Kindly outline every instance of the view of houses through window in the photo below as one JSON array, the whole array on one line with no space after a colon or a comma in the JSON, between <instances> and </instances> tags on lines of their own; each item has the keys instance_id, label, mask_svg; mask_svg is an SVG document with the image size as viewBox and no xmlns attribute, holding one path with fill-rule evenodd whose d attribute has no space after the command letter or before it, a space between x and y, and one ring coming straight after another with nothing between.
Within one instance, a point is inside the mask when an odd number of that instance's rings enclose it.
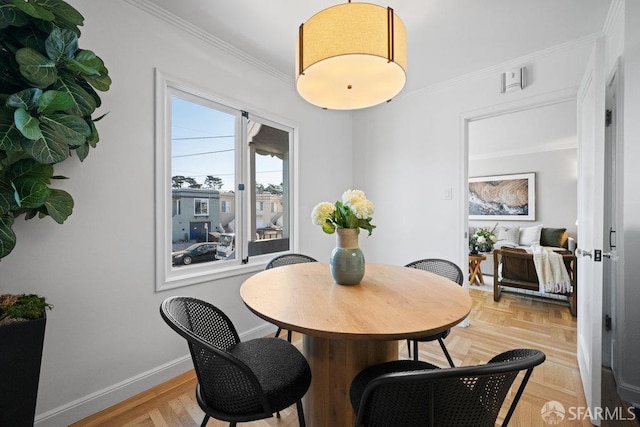
<instances>
[{"instance_id":1,"label":"view of houses through window","mask_svg":"<svg viewBox=\"0 0 640 427\"><path fill-rule=\"evenodd\" d=\"M274 123L210 102L174 93L171 97L171 195L172 199L171 236L173 269L196 263L221 263L247 259L251 256L288 250L290 220L289 149L291 131Z\"/></svg>"}]
</instances>

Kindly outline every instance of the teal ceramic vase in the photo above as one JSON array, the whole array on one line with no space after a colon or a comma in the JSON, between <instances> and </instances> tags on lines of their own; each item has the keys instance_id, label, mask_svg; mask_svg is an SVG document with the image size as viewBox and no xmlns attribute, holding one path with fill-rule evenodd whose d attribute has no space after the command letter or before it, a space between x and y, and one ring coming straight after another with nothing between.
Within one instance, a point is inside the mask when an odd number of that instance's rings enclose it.
<instances>
[{"instance_id":1,"label":"teal ceramic vase","mask_svg":"<svg viewBox=\"0 0 640 427\"><path fill-rule=\"evenodd\" d=\"M330 270L335 283L342 285L352 285L359 284L364 276L365 270L365 261L364 256L358 245L358 229L342 228L336 228L337 245L331 253L330 262Z\"/></svg>"}]
</instances>

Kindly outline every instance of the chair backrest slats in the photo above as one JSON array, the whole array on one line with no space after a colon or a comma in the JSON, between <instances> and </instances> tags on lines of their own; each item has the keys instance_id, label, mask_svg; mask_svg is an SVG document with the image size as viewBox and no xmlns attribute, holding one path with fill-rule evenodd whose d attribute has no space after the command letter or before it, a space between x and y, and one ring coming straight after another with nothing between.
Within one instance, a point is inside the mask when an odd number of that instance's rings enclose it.
<instances>
[{"instance_id":1,"label":"chair backrest slats","mask_svg":"<svg viewBox=\"0 0 640 427\"><path fill-rule=\"evenodd\" d=\"M404 266L407 267L419 269L427 271L449 279L461 285L463 284L464 278L462 271L456 264L448 260L435 258L416 260Z\"/></svg>"},{"instance_id":2,"label":"chair backrest slats","mask_svg":"<svg viewBox=\"0 0 640 427\"><path fill-rule=\"evenodd\" d=\"M519 349L500 354L484 365L392 373L382 375L369 382L363 393L357 415L356 425L371 427L396 425L463 426L494 426L498 415L511 386L520 371L526 370L527 372L511 405L504 426L508 422L534 367L542 363L545 359L544 353L530 349Z\"/></svg>"},{"instance_id":3,"label":"chair backrest slats","mask_svg":"<svg viewBox=\"0 0 640 427\"><path fill-rule=\"evenodd\" d=\"M269 269L282 266L301 263L312 262L317 262L317 260L309 256L302 254L293 253L289 253L278 256L269 261L269 262L265 267L265 269Z\"/></svg>"}]
</instances>

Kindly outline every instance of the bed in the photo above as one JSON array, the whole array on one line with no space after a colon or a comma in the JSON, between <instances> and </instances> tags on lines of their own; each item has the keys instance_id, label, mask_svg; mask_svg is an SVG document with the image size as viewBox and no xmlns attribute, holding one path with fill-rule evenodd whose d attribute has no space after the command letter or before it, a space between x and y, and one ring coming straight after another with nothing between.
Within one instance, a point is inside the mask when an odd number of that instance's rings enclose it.
<instances>
[{"instance_id":1,"label":"bed","mask_svg":"<svg viewBox=\"0 0 640 427\"><path fill-rule=\"evenodd\" d=\"M540 287L537 273L535 267L532 254L521 248L502 248L493 250L494 270L494 301L499 301L501 292L503 286L534 291L538 292ZM571 314L577 316L577 272L576 257L571 251L564 249L555 250L562 255L564 264L569 275L572 290L561 295L567 295Z\"/></svg>"}]
</instances>

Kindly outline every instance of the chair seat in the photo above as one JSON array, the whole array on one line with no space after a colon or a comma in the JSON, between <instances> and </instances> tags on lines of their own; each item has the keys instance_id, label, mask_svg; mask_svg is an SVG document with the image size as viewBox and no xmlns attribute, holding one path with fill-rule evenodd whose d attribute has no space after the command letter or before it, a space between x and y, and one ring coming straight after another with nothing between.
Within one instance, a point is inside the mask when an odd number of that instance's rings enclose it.
<instances>
[{"instance_id":1,"label":"chair seat","mask_svg":"<svg viewBox=\"0 0 640 427\"><path fill-rule=\"evenodd\" d=\"M415 371L431 369L441 369L436 366L426 362L411 360L397 360L375 365L364 369L355 376L350 387L350 395L351 403L355 413L358 413L361 400L364 390L371 380L381 375L391 373L400 372Z\"/></svg>"},{"instance_id":2,"label":"chair seat","mask_svg":"<svg viewBox=\"0 0 640 427\"><path fill-rule=\"evenodd\" d=\"M290 343L284 340L266 337L241 342L229 348L228 352L246 364L255 374L271 407L272 411L276 412L288 407L298 401L308 388L311 381L311 372L304 356Z\"/></svg>"}]
</instances>

